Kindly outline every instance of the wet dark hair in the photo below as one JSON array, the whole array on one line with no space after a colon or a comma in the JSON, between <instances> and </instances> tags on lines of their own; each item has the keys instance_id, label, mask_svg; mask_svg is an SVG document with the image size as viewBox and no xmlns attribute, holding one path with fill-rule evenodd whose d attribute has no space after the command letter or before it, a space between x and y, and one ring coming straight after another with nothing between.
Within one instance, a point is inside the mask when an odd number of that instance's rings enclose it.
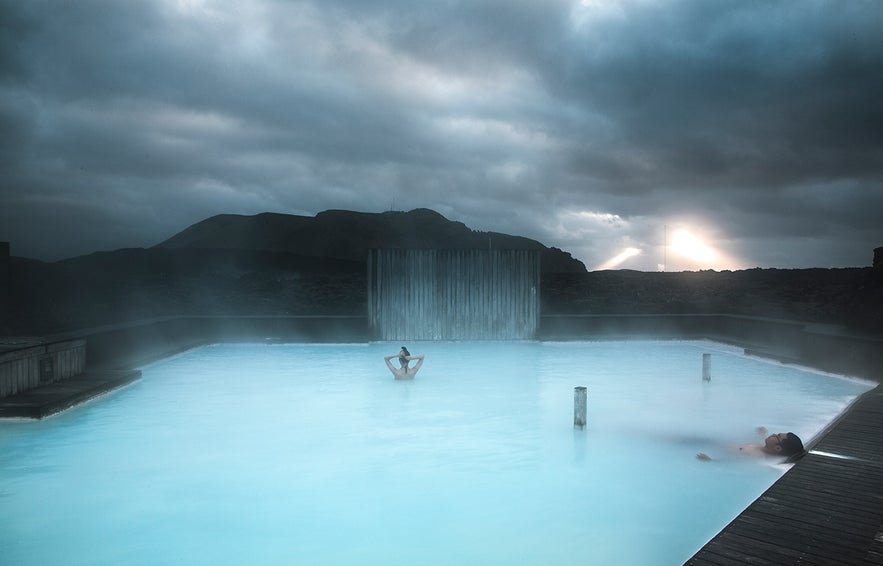
<instances>
[{"instance_id":1,"label":"wet dark hair","mask_svg":"<svg viewBox=\"0 0 883 566\"><path fill-rule=\"evenodd\" d=\"M783 440L780 441L781 450L780 454L784 456L793 457L802 455L805 451L805 449L801 440L795 433L788 432Z\"/></svg>"},{"instance_id":2,"label":"wet dark hair","mask_svg":"<svg viewBox=\"0 0 883 566\"><path fill-rule=\"evenodd\" d=\"M404 352L406 356L410 356L411 355L407 348L403 345L401 348Z\"/></svg>"}]
</instances>

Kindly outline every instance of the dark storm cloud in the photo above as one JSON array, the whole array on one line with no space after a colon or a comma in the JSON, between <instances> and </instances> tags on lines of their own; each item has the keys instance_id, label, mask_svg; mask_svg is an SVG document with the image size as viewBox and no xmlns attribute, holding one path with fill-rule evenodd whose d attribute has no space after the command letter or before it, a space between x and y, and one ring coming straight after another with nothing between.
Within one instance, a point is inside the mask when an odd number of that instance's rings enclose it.
<instances>
[{"instance_id":1,"label":"dark storm cloud","mask_svg":"<svg viewBox=\"0 0 883 566\"><path fill-rule=\"evenodd\" d=\"M780 2L700 3L652 3L628 12L628 17L611 17L591 27L572 52L576 60L574 77L559 86L565 97L590 100L594 108L617 123L624 143L651 157L662 174L687 184L722 179L758 187L842 173L845 166L858 175L879 170L883 115L877 100L881 92L883 52L877 48L881 23L880 10L870 3L818 3Z\"/></svg>"},{"instance_id":2,"label":"dark storm cloud","mask_svg":"<svg viewBox=\"0 0 883 566\"><path fill-rule=\"evenodd\" d=\"M473 228L525 235L572 252L592 268L630 246L642 251L622 267L657 269L668 232L686 227L721 252L713 263L670 262L669 268L782 267L866 265L883 239L874 212L883 206L883 73L880 2L779 2L488 0L416 3L399 1L273 2L208 2L195 0L26 2L0 0L0 239L11 240L14 254L52 258L126 246L150 246L210 214L273 211L308 215L330 208L373 211L430 207Z\"/></svg>"}]
</instances>

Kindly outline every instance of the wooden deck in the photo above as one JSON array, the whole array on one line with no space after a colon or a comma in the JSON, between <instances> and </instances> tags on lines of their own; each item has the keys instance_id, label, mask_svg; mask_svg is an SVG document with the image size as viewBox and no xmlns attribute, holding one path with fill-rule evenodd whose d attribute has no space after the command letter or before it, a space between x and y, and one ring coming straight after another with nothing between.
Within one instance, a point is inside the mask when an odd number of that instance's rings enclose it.
<instances>
[{"instance_id":1,"label":"wooden deck","mask_svg":"<svg viewBox=\"0 0 883 566\"><path fill-rule=\"evenodd\" d=\"M749 564L777 566L796 565L883 565L883 386L879 386L863 396L810 447L810 452L688 561L689 566L709 565L724 566Z\"/></svg>"},{"instance_id":2,"label":"wooden deck","mask_svg":"<svg viewBox=\"0 0 883 566\"><path fill-rule=\"evenodd\" d=\"M0 418L25 418L40 419L60 412L135 381L141 377L141 370L122 370L92 371L75 376L68 379L21 392L9 397L0 398Z\"/></svg>"}]
</instances>

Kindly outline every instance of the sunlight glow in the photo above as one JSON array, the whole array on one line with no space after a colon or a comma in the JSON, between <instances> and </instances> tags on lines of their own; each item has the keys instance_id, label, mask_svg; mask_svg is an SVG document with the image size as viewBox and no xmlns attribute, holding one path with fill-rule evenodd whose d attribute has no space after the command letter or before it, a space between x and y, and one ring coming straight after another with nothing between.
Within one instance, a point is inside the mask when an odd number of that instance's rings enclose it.
<instances>
[{"instance_id":1,"label":"sunlight glow","mask_svg":"<svg viewBox=\"0 0 883 566\"><path fill-rule=\"evenodd\" d=\"M614 269L629 259L641 253L639 249L630 246L620 253L597 266L592 270L601 270Z\"/></svg>"},{"instance_id":2,"label":"sunlight glow","mask_svg":"<svg viewBox=\"0 0 883 566\"><path fill-rule=\"evenodd\" d=\"M713 228L699 229L695 224L677 226L673 233L667 232L670 236L664 239L665 244L664 249L659 251L663 262L656 265L659 271L711 270L732 270L745 268L744 261L726 250L730 241Z\"/></svg>"},{"instance_id":3,"label":"sunlight glow","mask_svg":"<svg viewBox=\"0 0 883 566\"><path fill-rule=\"evenodd\" d=\"M706 262L714 260L717 254L713 249L693 234L686 230L680 229L673 234L671 245L671 249L675 252L693 261Z\"/></svg>"}]
</instances>

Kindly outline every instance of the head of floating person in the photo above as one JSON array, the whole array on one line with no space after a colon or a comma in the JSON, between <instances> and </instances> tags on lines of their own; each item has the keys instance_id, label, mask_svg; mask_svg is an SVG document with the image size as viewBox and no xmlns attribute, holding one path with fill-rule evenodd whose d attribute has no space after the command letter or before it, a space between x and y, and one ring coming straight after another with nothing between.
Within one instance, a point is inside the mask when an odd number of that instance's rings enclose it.
<instances>
[{"instance_id":1,"label":"head of floating person","mask_svg":"<svg viewBox=\"0 0 883 566\"><path fill-rule=\"evenodd\" d=\"M797 435L791 432L785 433L778 433L770 435L765 439L763 451L768 454L787 457L795 456L803 453L805 449L801 440Z\"/></svg>"}]
</instances>

